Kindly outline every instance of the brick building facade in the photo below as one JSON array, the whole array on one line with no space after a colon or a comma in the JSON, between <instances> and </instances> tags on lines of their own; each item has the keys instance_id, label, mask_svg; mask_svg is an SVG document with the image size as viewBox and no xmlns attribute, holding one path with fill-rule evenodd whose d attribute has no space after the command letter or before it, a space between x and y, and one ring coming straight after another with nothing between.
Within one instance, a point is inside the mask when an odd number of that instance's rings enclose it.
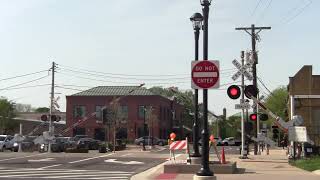
<instances>
[{"instance_id":1,"label":"brick building facade","mask_svg":"<svg viewBox=\"0 0 320 180\"><path fill-rule=\"evenodd\" d=\"M289 82L288 89L290 98L289 99L289 105L291 105L291 99L295 98L293 103L294 107L292 110L294 115L301 115L304 120L303 126L306 126L308 135L309 135L310 139L314 141L316 146L320 146L320 75L312 75L312 66L306 65L301 68L295 75L294 77L289 77ZM290 116L291 114L290 110L289 112Z\"/></svg>"},{"instance_id":2,"label":"brick building facade","mask_svg":"<svg viewBox=\"0 0 320 180\"><path fill-rule=\"evenodd\" d=\"M101 109L104 106L109 107L112 100L116 97L120 97L119 104L119 109L122 113L121 118L117 127L117 138L121 138L131 140L143 136L143 126L145 115L143 110L152 107L152 113L155 117L153 121L146 117L147 128L154 137L163 138L167 138L170 132L174 131L178 134L182 134L182 120L183 106L177 103L175 99L171 99L158 95L154 94L150 91L144 88L138 88L135 86L100 86L78 93L66 97L67 99L67 107L66 114L67 122L67 127L71 127L75 123L82 119L87 118L87 120L82 123L70 132L69 136L84 134L90 137L101 140L108 139L113 139L113 128L111 124L111 129L105 127L102 122ZM132 93L128 93L133 90L135 90ZM175 129L174 127L179 127Z\"/></svg>"}]
</instances>

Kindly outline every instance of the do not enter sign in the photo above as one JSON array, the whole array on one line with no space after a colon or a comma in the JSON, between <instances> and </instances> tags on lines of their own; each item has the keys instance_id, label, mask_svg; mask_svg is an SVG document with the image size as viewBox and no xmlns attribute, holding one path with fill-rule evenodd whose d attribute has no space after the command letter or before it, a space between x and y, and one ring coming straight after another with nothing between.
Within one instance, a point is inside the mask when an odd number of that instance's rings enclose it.
<instances>
[{"instance_id":1,"label":"do not enter sign","mask_svg":"<svg viewBox=\"0 0 320 180\"><path fill-rule=\"evenodd\" d=\"M192 65L191 69L192 71L191 75L192 81L192 88L195 89L202 89L219 88L219 61L211 61L205 60L207 61L192 61Z\"/></svg>"}]
</instances>

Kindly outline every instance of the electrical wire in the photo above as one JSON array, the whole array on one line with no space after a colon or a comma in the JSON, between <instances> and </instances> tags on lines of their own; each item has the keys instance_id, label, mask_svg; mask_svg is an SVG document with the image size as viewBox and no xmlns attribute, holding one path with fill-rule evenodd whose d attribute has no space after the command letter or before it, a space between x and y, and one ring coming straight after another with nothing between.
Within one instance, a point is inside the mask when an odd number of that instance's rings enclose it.
<instances>
[{"instance_id":1,"label":"electrical wire","mask_svg":"<svg viewBox=\"0 0 320 180\"><path fill-rule=\"evenodd\" d=\"M0 79L0 81L3 81L13 79L27 76L37 74L44 72L48 72L50 70L41 70L43 71L39 71L31 73L20 75L12 77Z\"/></svg>"},{"instance_id":2,"label":"electrical wire","mask_svg":"<svg viewBox=\"0 0 320 180\"><path fill-rule=\"evenodd\" d=\"M261 79L262 78L257 77L257 78L262 86L272 95L274 94L266 87L266 86Z\"/></svg>"},{"instance_id":3,"label":"electrical wire","mask_svg":"<svg viewBox=\"0 0 320 180\"><path fill-rule=\"evenodd\" d=\"M95 71L82 68L78 68L64 65L59 64L60 67L57 69L65 69L72 68L73 71L81 71L82 73L87 72L91 73L92 74L98 74L102 75L117 76L134 77L155 77L178 76L189 76L190 74L156 74L135 74L137 75L132 74L128 74L114 73L110 73ZM235 68L232 68L228 69L220 69L220 74L224 73L226 71L231 71L238 70Z\"/></svg>"},{"instance_id":4,"label":"electrical wire","mask_svg":"<svg viewBox=\"0 0 320 180\"><path fill-rule=\"evenodd\" d=\"M48 75L35 79L21 83L10 86L3 88L0 89L0 91L5 90L7 90L11 88L19 86L33 82L43 79L49 76L50 75Z\"/></svg>"},{"instance_id":5,"label":"electrical wire","mask_svg":"<svg viewBox=\"0 0 320 180\"><path fill-rule=\"evenodd\" d=\"M264 18L267 11L270 7L272 3L273 0L269 0L269 2L260 15L259 18L257 18L256 22L258 22L258 21L263 19Z\"/></svg>"},{"instance_id":6,"label":"electrical wire","mask_svg":"<svg viewBox=\"0 0 320 180\"><path fill-rule=\"evenodd\" d=\"M15 88L11 88L1 89L0 90L11 90L22 89L35 87L39 87L48 86L52 84L39 84L41 85L27 86L19 87Z\"/></svg>"},{"instance_id":7,"label":"electrical wire","mask_svg":"<svg viewBox=\"0 0 320 180\"><path fill-rule=\"evenodd\" d=\"M304 6L294 15L288 19L284 22L280 23L284 25L287 24L293 20L305 11L307 7L308 7L314 2L312 0L308 0L308 3Z\"/></svg>"},{"instance_id":8,"label":"electrical wire","mask_svg":"<svg viewBox=\"0 0 320 180\"><path fill-rule=\"evenodd\" d=\"M260 4L261 4L262 0L259 0L252 12L250 16L250 17L254 17L253 16L255 13Z\"/></svg>"}]
</instances>

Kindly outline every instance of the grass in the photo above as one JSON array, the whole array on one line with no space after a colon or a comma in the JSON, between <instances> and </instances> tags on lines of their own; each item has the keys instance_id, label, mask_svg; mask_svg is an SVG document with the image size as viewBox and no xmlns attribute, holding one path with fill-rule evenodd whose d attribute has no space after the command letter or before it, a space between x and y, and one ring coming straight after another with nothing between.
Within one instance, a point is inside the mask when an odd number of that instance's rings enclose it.
<instances>
[{"instance_id":1,"label":"grass","mask_svg":"<svg viewBox=\"0 0 320 180\"><path fill-rule=\"evenodd\" d=\"M295 161L291 161L291 165L295 166L302 169L309 171L319 170L320 168L320 156L314 156L316 157L312 157L308 159L297 160Z\"/></svg>"}]
</instances>

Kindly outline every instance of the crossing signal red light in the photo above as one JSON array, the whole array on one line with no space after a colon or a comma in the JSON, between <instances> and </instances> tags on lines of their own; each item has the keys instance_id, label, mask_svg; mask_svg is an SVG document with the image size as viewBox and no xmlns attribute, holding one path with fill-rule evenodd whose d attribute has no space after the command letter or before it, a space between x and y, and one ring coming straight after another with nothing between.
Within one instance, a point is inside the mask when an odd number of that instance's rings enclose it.
<instances>
[{"instance_id":1,"label":"crossing signal red light","mask_svg":"<svg viewBox=\"0 0 320 180\"><path fill-rule=\"evenodd\" d=\"M252 121L256 121L257 119L257 114L250 114L250 120Z\"/></svg>"},{"instance_id":2,"label":"crossing signal red light","mask_svg":"<svg viewBox=\"0 0 320 180\"><path fill-rule=\"evenodd\" d=\"M48 120L48 116L46 115L41 115L40 119L43 121L47 121Z\"/></svg>"},{"instance_id":3,"label":"crossing signal red light","mask_svg":"<svg viewBox=\"0 0 320 180\"><path fill-rule=\"evenodd\" d=\"M238 99L240 97L241 93L241 92L240 88L236 85L232 85L228 87L227 92L228 96L232 99Z\"/></svg>"},{"instance_id":4,"label":"crossing signal red light","mask_svg":"<svg viewBox=\"0 0 320 180\"><path fill-rule=\"evenodd\" d=\"M245 88L244 93L247 98L251 99L252 96L257 97L257 95L259 91L255 86L251 85L249 85L245 86Z\"/></svg>"}]
</instances>

